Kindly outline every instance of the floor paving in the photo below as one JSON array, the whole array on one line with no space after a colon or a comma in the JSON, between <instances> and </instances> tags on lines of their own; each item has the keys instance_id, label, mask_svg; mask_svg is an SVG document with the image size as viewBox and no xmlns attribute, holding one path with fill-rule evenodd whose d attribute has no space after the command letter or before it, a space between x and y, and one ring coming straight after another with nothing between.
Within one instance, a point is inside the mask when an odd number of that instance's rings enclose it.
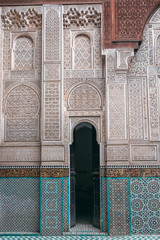
<instances>
[{"instance_id":1,"label":"floor paving","mask_svg":"<svg viewBox=\"0 0 160 240\"><path fill-rule=\"evenodd\" d=\"M118 236L114 237L104 236L50 236L46 237L38 236L4 236L0 237L0 240L158 240L160 239L160 235L145 236L140 235L142 236Z\"/></svg>"}]
</instances>

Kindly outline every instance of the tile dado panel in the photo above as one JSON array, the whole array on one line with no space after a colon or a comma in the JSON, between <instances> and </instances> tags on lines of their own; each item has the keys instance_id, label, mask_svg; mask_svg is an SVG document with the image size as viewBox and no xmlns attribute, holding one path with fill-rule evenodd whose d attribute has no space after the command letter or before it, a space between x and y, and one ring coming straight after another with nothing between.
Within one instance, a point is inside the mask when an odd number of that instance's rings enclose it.
<instances>
[{"instance_id":1,"label":"tile dado panel","mask_svg":"<svg viewBox=\"0 0 160 240\"><path fill-rule=\"evenodd\" d=\"M56 235L62 235L63 231L68 231L69 223L69 201L68 203L69 197L69 182L68 178L41 178L41 185L40 183L41 189L41 196L40 200L41 204L40 209L41 207L41 213L40 234L45 236L45 235L49 236Z\"/></svg>"},{"instance_id":2,"label":"tile dado panel","mask_svg":"<svg viewBox=\"0 0 160 240\"><path fill-rule=\"evenodd\" d=\"M107 203L108 211L108 224L109 228L108 231L109 235L114 235L112 236L121 235L129 235L129 183L128 179L112 179L108 178L107 181L107 195L108 199Z\"/></svg>"},{"instance_id":3,"label":"tile dado panel","mask_svg":"<svg viewBox=\"0 0 160 240\"><path fill-rule=\"evenodd\" d=\"M3 178L3 171L0 172L2 174L0 180L0 207L1 211L0 220L0 233L3 232L15 233L20 232L40 232L41 235L62 235L63 231L69 231L69 177L59 177L61 178L53 177L46 178L32 177L23 177L25 172L28 172L28 176L31 175L37 176L39 172L39 169L25 169L15 169L20 171L16 171L13 168L12 174L16 177L9 177L9 175L5 175Z\"/></svg>"},{"instance_id":4,"label":"tile dado panel","mask_svg":"<svg viewBox=\"0 0 160 240\"><path fill-rule=\"evenodd\" d=\"M108 220L108 231L109 235L127 235L150 234L160 234L160 201L159 203L160 195L160 178L150 177L139 177L135 178L102 178L102 180L107 179L107 198Z\"/></svg>"},{"instance_id":5,"label":"tile dado panel","mask_svg":"<svg viewBox=\"0 0 160 240\"><path fill-rule=\"evenodd\" d=\"M131 208L131 234L160 234L160 201L159 203L160 197L160 179L152 178L132 178L130 182L131 196L130 194Z\"/></svg>"},{"instance_id":6,"label":"tile dado panel","mask_svg":"<svg viewBox=\"0 0 160 240\"><path fill-rule=\"evenodd\" d=\"M0 178L0 232L10 232L14 233L19 232L39 232L40 228L40 210L39 212L40 206L40 182L39 178Z\"/></svg>"}]
</instances>

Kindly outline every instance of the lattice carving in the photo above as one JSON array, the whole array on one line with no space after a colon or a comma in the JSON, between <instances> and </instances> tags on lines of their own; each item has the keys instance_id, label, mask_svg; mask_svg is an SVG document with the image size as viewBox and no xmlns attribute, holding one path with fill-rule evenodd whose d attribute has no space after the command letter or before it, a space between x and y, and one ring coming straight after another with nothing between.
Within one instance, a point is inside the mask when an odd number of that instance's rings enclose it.
<instances>
[{"instance_id":1,"label":"lattice carving","mask_svg":"<svg viewBox=\"0 0 160 240\"><path fill-rule=\"evenodd\" d=\"M88 7L88 9L84 11L85 10L79 10L76 8L70 8L67 12L67 13L63 15L63 24L65 28L67 28L71 26L73 24L77 26L89 26L87 25L92 24L97 27L100 27L101 21L101 13L97 11L94 7Z\"/></svg>"},{"instance_id":2,"label":"lattice carving","mask_svg":"<svg viewBox=\"0 0 160 240\"><path fill-rule=\"evenodd\" d=\"M143 1L133 0L125 1L127 0L119 0L117 1L116 12L116 35L118 40L123 39L128 39L126 40L133 39L131 40L139 39L141 34L142 28L144 24L144 16L148 16L148 14L152 7L156 4L157 0L147 0Z\"/></svg>"},{"instance_id":3,"label":"lattice carving","mask_svg":"<svg viewBox=\"0 0 160 240\"><path fill-rule=\"evenodd\" d=\"M6 115L6 121L5 125L6 133L5 140L8 141L38 141L39 139L39 102L37 94L30 87L21 85L13 89L9 94L6 101L6 107L5 111Z\"/></svg>"},{"instance_id":4,"label":"lattice carving","mask_svg":"<svg viewBox=\"0 0 160 240\"><path fill-rule=\"evenodd\" d=\"M70 31L68 29L64 29L64 72L66 68L67 69L71 69L71 64L72 66L71 59L72 59L71 56L71 46L70 35Z\"/></svg>"},{"instance_id":5,"label":"lattice carving","mask_svg":"<svg viewBox=\"0 0 160 240\"><path fill-rule=\"evenodd\" d=\"M9 29L13 26L18 26L16 27L21 28L32 27L41 28L42 24L42 14L39 14L34 8L30 8L25 12L19 12L15 9L12 9L8 12L4 14L6 15L2 15L3 28L8 29Z\"/></svg>"},{"instance_id":6,"label":"lattice carving","mask_svg":"<svg viewBox=\"0 0 160 240\"><path fill-rule=\"evenodd\" d=\"M10 32L8 31L4 31L3 47L3 69L6 70L10 70L11 68L11 62L10 57L11 57L10 42Z\"/></svg>"},{"instance_id":7,"label":"lattice carving","mask_svg":"<svg viewBox=\"0 0 160 240\"><path fill-rule=\"evenodd\" d=\"M108 82L112 82L115 81L115 51L113 50L108 50L107 59L107 64L106 62L107 66L107 80Z\"/></svg>"},{"instance_id":8,"label":"lattice carving","mask_svg":"<svg viewBox=\"0 0 160 240\"><path fill-rule=\"evenodd\" d=\"M44 136L45 140L60 140L60 84L56 82L55 83L51 82L53 83L45 83L45 111L44 115L45 119L44 131Z\"/></svg>"},{"instance_id":9,"label":"lattice carving","mask_svg":"<svg viewBox=\"0 0 160 240\"><path fill-rule=\"evenodd\" d=\"M60 19L58 11L54 9L50 9L46 14L45 27L45 59L48 60L59 60L60 58Z\"/></svg>"},{"instance_id":10,"label":"lattice carving","mask_svg":"<svg viewBox=\"0 0 160 240\"><path fill-rule=\"evenodd\" d=\"M35 67L37 70L37 76L39 72L39 76L40 78L38 79L41 79L41 75L42 61L42 30L38 30L37 32L36 30L36 34L35 49L35 57L36 55L35 60Z\"/></svg>"},{"instance_id":11,"label":"lattice carving","mask_svg":"<svg viewBox=\"0 0 160 240\"><path fill-rule=\"evenodd\" d=\"M92 68L91 67L91 42L90 38L86 35L85 34L81 34L81 35L76 36L74 42L75 40L74 51L74 69L84 69L84 70Z\"/></svg>"},{"instance_id":12,"label":"lattice carving","mask_svg":"<svg viewBox=\"0 0 160 240\"><path fill-rule=\"evenodd\" d=\"M100 109L101 109L102 105L102 100L100 95L96 88L93 87L93 86L85 84L83 84L76 86L70 93L68 99L68 108L71 110L90 110L95 109L93 110Z\"/></svg>"},{"instance_id":13,"label":"lattice carving","mask_svg":"<svg viewBox=\"0 0 160 240\"><path fill-rule=\"evenodd\" d=\"M15 40L13 53L14 55L14 60L13 58L14 64L13 69L16 70L29 70L33 68L33 42L30 37L20 36Z\"/></svg>"},{"instance_id":14,"label":"lattice carving","mask_svg":"<svg viewBox=\"0 0 160 240\"><path fill-rule=\"evenodd\" d=\"M156 76L151 76L149 79L149 100L150 116L150 134L151 140L157 140L159 135L159 122L158 105L158 94L157 83Z\"/></svg>"},{"instance_id":15,"label":"lattice carving","mask_svg":"<svg viewBox=\"0 0 160 240\"><path fill-rule=\"evenodd\" d=\"M131 80L130 78L129 83L129 120L130 134L130 138L133 139L143 139L143 123L142 119L143 115L142 104L142 88L141 79L137 79Z\"/></svg>"},{"instance_id":16,"label":"lattice carving","mask_svg":"<svg viewBox=\"0 0 160 240\"><path fill-rule=\"evenodd\" d=\"M111 139L125 139L126 137L126 116L125 93L125 86L124 84L120 84L114 83L116 84L109 84L108 87L108 102L109 106L108 127L108 138Z\"/></svg>"}]
</instances>

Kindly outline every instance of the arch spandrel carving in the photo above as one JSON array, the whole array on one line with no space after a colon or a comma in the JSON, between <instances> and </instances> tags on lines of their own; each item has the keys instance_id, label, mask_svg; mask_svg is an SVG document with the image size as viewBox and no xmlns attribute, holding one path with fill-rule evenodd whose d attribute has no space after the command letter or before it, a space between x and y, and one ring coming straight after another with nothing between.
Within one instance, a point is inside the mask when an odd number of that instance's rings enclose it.
<instances>
[{"instance_id":1,"label":"arch spandrel carving","mask_svg":"<svg viewBox=\"0 0 160 240\"><path fill-rule=\"evenodd\" d=\"M102 98L99 92L96 88L91 85L87 84L81 84L79 85L74 87L70 92L68 96L67 103L68 110L77 110L81 111L86 110L98 110L102 109Z\"/></svg>"}]
</instances>

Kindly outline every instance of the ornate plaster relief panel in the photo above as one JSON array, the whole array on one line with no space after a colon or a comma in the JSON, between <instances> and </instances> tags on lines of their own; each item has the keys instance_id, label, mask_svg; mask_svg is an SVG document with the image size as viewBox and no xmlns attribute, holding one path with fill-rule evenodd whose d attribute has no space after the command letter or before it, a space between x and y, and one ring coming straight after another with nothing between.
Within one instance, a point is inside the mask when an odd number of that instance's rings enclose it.
<instances>
[{"instance_id":1,"label":"ornate plaster relief panel","mask_svg":"<svg viewBox=\"0 0 160 240\"><path fill-rule=\"evenodd\" d=\"M2 8L2 19L3 39L2 38L3 46L3 79L2 84L3 88L3 113L1 119L2 123L1 128L5 130L0 132L3 133L1 141L5 147L9 142L8 154L4 157L6 151L4 147L1 147L2 158L0 164L13 165L26 165L28 161L32 165L40 165L40 148L34 147L36 143L40 141L40 107L41 97L40 93L41 89L41 76L42 36L42 7L33 6L32 8L25 6L27 7L6 7ZM23 146L19 148L20 142L23 142ZM19 156L23 153L23 159Z\"/></svg>"},{"instance_id":2,"label":"ornate plaster relief panel","mask_svg":"<svg viewBox=\"0 0 160 240\"><path fill-rule=\"evenodd\" d=\"M149 165L151 165L158 164L159 160L159 146L154 144L152 145L142 145L138 144L140 145L131 145L131 164L143 164L143 161Z\"/></svg>"}]
</instances>

